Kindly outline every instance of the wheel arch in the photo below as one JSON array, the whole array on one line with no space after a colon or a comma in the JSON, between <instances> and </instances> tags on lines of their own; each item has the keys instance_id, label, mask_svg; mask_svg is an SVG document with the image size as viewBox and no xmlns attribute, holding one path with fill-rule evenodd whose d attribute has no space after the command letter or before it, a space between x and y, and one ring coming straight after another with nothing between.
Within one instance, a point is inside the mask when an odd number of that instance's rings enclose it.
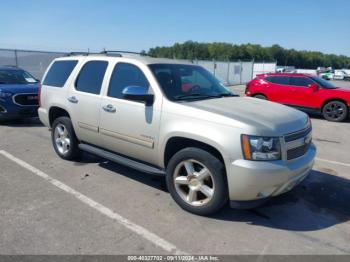
<instances>
[{"instance_id":1,"label":"wheel arch","mask_svg":"<svg viewBox=\"0 0 350 262\"><path fill-rule=\"evenodd\" d=\"M52 106L49 110L49 124L51 128L55 119L57 119L59 117L66 116L70 118L70 116L67 110L61 107L57 106Z\"/></svg>"},{"instance_id":2,"label":"wheel arch","mask_svg":"<svg viewBox=\"0 0 350 262\"><path fill-rule=\"evenodd\" d=\"M326 100L325 100L322 105L320 109L321 113L323 110L324 106L328 103L332 101L338 101L343 103L348 107L349 107L349 103L347 103L347 101L342 98L330 98Z\"/></svg>"},{"instance_id":3,"label":"wheel arch","mask_svg":"<svg viewBox=\"0 0 350 262\"><path fill-rule=\"evenodd\" d=\"M202 149L212 154L220 160L224 165L225 167L225 163L224 158L222 152L213 145L209 144L206 142L195 139L182 136L173 136L168 139L165 144L163 156L163 164L165 168L172 156L184 148L193 147Z\"/></svg>"}]
</instances>

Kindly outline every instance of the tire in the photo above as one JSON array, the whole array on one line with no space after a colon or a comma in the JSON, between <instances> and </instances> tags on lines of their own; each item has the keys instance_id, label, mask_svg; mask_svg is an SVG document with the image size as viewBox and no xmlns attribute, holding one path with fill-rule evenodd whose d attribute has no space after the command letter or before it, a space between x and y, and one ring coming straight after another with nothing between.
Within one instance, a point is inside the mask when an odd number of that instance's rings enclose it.
<instances>
[{"instance_id":1,"label":"tire","mask_svg":"<svg viewBox=\"0 0 350 262\"><path fill-rule=\"evenodd\" d=\"M58 156L66 160L73 160L80 156L81 152L78 147L79 143L74 131L72 123L70 118L65 116L55 119L52 125L51 138L54 149Z\"/></svg>"},{"instance_id":2,"label":"tire","mask_svg":"<svg viewBox=\"0 0 350 262\"><path fill-rule=\"evenodd\" d=\"M201 149L188 147L178 152L170 159L166 169L166 181L168 189L172 197L179 206L185 210L195 214L204 216L212 214L218 211L227 203L228 197L227 183L225 177L225 171L224 164L217 158L211 154ZM192 172L187 172L190 168ZM203 171L202 175L199 171ZM176 178L178 182L174 182Z\"/></svg>"},{"instance_id":3,"label":"tire","mask_svg":"<svg viewBox=\"0 0 350 262\"><path fill-rule=\"evenodd\" d=\"M256 94L258 95L254 95L253 97L258 99L267 100L267 97L266 96L261 94Z\"/></svg>"},{"instance_id":4,"label":"tire","mask_svg":"<svg viewBox=\"0 0 350 262\"><path fill-rule=\"evenodd\" d=\"M334 100L327 103L326 103L322 109L322 114L326 120L334 122L341 122L345 120L348 116L348 108L343 102Z\"/></svg>"}]
</instances>

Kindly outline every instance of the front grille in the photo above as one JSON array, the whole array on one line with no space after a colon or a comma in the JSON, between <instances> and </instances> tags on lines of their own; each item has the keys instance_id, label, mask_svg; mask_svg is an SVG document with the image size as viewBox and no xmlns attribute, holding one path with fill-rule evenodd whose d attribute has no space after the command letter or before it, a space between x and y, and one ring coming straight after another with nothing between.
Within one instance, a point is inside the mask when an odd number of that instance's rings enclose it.
<instances>
[{"instance_id":1,"label":"front grille","mask_svg":"<svg viewBox=\"0 0 350 262\"><path fill-rule=\"evenodd\" d=\"M284 138L286 144L287 150L287 160L291 160L302 156L305 155L309 148L311 144L311 135L312 129L311 124L310 126L302 130L286 135Z\"/></svg>"},{"instance_id":2,"label":"front grille","mask_svg":"<svg viewBox=\"0 0 350 262\"><path fill-rule=\"evenodd\" d=\"M309 144L303 144L305 145L296 148L290 149L287 152L287 160L291 160L302 156L307 152L311 144L312 143L307 143Z\"/></svg>"},{"instance_id":3,"label":"front grille","mask_svg":"<svg viewBox=\"0 0 350 262\"><path fill-rule=\"evenodd\" d=\"M14 96L14 102L19 105L24 106L37 106L38 104L38 94L19 94Z\"/></svg>"},{"instance_id":4,"label":"front grille","mask_svg":"<svg viewBox=\"0 0 350 262\"><path fill-rule=\"evenodd\" d=\"M286 135L285 138L285 142L290 142L294 140L296 140L302 138L306 136L312 131L312 127L310 125L309 127L300 131Z\"/></svg>"}]
</instances>

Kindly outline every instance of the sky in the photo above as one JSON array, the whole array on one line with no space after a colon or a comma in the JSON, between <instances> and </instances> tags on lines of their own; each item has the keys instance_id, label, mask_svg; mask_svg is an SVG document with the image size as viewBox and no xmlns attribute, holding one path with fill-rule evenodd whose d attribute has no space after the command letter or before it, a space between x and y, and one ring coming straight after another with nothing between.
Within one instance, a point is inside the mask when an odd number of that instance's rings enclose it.
<instances>
[{"instance_id":1,"label":"sky","mask_svg":"<svg viewBox=\"0 0 350 262\"><path fill-rule=\"evenodd\" d=\"M0 48L10 48L61 51L101 51L104 47L108 50L142 51L157 46L169 46L177 42L184 42L188 40L203 42L226 42L236 44L252 43L267 46L278 44L286 48L293 48L299 50L311 50L350 56L350 0L187 0L70 0L30 0L0 0Z\"/></svg>"}]
</instances>

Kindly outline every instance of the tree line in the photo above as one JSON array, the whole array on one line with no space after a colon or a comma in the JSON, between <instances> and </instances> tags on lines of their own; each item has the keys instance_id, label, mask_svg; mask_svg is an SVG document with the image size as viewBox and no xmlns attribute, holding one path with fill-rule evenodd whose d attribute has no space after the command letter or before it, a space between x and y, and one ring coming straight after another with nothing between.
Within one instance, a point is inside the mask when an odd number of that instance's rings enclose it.
<instances>
[{"instance_id":1,"label":"tree line","mask_svg":"<svg viewBox=\"0 0 350 262\"><path fill-rule=\"evenodd\" d=\"M295 66L296 68L315 69L318 67L331 67L335 69L350 68L350 57L342 55L326 54L315 51L298 51L294 49L286 49L276 44L269 47L263 47L257 44L247 44L237 45L233 44L216 42L212 43L202 43L190 41L183 43L176 43L172 46L168 47L159 47L151 48L148 52L142 51L151 56L157 57L183 59L196 60L194 59L203 60L232 61L237 60L253 60L261 62L277 61L277 64L281 66Z\"/></svg>"}]
</instances>

